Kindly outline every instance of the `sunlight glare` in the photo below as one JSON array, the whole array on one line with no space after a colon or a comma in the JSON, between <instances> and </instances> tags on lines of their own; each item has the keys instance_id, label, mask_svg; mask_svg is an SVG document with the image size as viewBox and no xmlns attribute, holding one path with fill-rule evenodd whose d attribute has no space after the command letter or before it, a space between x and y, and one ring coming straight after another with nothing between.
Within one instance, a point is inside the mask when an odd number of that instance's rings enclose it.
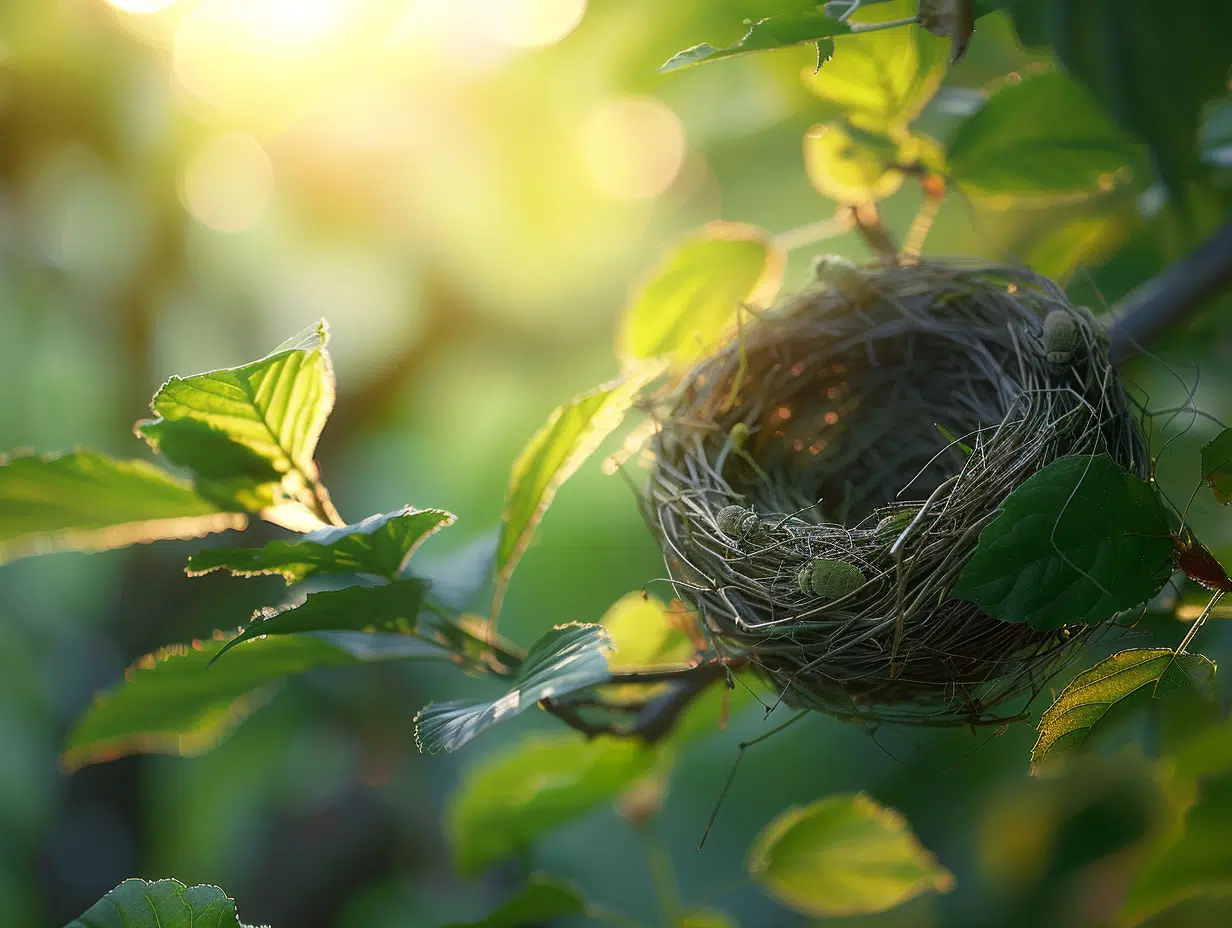
<instances>
[{"instance_id":1,"label":"sunlight glare","mask_svg":"<svg viewBox=\"0 0 1232 928\"><path fill-rule=\"evenodd\" d=\"M478 0L473 13L485 32L495 41L507 46L518 48L540 48L556 44L572 32L580 22L587 8L587 0Z\"/></svg>"},{"instance_id":2,"label":"sunlight glare","mask_svg":"<svg viewBox=\"0 0 1232 928\"><path fill-rule=\"evenodd\" d=\"M122 12L140 15L159 13L167 9L178 0L103 0L106 4Z\"/></svg>"},{"instance_id":3,"label":"sunlight glare","mask_svg":"<svg viewBox=\"0 0 1232 928\"><path fill-rule=\"evenodd\" d=\"M654 198L667 190L678 174L684 159L686 146L683 126L674 111L658 99L651 97L628 97L607 101L591 112L583 124L580 141L585 168L594 186L611 198L636 200Z\"/></svg>"},{"instance_id":4,"label":"sunlight glare","mask_svg":"<svg viewBox=\"0 0 1232 928\"><path fill-rule=\"evenodd\" d=\"M203 224L219 232L239 232L252 227L266 211L272 195L274 176L273 165L261 144L248 133L234 132L215 137L199 149L185 168L181 187L184 204L192 215Z\"/></svg>"}]
</instances>

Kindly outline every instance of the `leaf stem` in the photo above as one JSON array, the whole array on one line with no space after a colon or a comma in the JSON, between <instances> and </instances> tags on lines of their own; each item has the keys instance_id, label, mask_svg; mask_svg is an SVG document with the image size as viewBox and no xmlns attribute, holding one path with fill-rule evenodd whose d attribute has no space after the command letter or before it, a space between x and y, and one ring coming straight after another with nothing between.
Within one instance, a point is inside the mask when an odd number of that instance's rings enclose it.
<instances>
[{"instance_id":1,"label":"leaf stem","mask_svg":"<svg viewBox=\"0 0 1232 928\"><path fill-rule=\"evenodd\" d=\"M854 224L854 219L848 211L841 211L834 216L803 225L774 235L772 241L774 246L785 251L791 251L819 242L838 237L851 229Z\"/></svg>"},{"instance_id":2,"label":"leaf stem","mask_svg":"<svg viewBox=\"0 0 1232 928\"><path fill-rule=\"evenodd\" d=\"M850 27L853 34L858 34L884 30L907 25L919 24L920 19L918 15L880 23L864 24L852 24Z\"/></svg>"}]
</instances>

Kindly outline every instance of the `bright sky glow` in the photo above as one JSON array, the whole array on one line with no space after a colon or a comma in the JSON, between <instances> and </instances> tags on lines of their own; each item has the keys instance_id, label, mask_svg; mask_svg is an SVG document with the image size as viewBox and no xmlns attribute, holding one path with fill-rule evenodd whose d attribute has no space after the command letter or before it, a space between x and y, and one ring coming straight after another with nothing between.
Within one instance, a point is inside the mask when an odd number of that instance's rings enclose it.
<instances>
[{"instance_id":1,"label":"bright sky glow","mask_svg":"<svg viewBox=\"0 0 1232 928\"><path fill-rule=\"evenodd\" d=\"M274 176L273 165L260 143L250 134L237 132L221 135L211 140L195 153L185 168L181 186L183 201L189 211L198 221L219 232L237 232L252 228L265 212L272 196Z\"/></svg>"},{"instance_id":2,"label":"bright sky glow","mask_svg":"<svg viewBox=\"0 0 1232 928\"><path fill-rule=\"evenodd\" d=\"M673 110L654 97L629 97L607 101L591 112L583 124L580 138L583 162L590 180L599 191L615 199L650 199L663 193L674 181L683 163L686 148L683 126Z\"/></svg>"},{"instance_id":3,"label":"bright sky glow","mask_svg":"<svg viewBox=\"0 0 1232 928\"><path fill-rule=\"evenodd\" d=\"M178 0L103 0L109 5L123 12L137 14L151 14L160 12L172 6Z\"/></svg>"},{"instance_id":4,"label":"bright sky glow","mask_svg":"<svg viewBox=\"0 0 1232 928\"><path fill-rule=\"evenodd\" d=\"M553 45L565 38L580 22L586 10L588 0L475 0L473 14L481 28L490 38L503 45L520 48L538 48Z\"/></svg>"}]
</instances>

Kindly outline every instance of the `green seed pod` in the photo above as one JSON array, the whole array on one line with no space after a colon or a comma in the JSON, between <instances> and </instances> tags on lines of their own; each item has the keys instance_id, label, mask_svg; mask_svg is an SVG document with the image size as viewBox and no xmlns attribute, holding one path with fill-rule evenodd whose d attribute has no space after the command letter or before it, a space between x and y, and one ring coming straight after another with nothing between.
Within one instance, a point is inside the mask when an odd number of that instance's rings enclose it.
<instances>
[{"instance_id":1,"label":"green seed pod","mask_svg":"<svg viewBox=\"0 0 1232 928\"><path fill-rule=\"evenodd\" d=\"M750 436L750 429L746 422L738 422L731 427L729 434L733 448L737 450L743 450L745 447Z\"/></svg>"},{"instance_id":2,"label":"green seed pod","mask_svg":"<svg viewBox=\"0 0 1232 928\"><path fill-rule=\"evenodd\" d=\"M880 538L895 538L905 530L919 512L918 508L896 510L883 518L876 525L876 535Z\"/></svg>"},{"instance_id":3,"label":"green seed pod","mask_svg":"<svg viewBox=\"0 0 1232 928\"><path fill-rule=\"evenodd\" d=\"M824 254L816 257L813 262L813 272L817 281L829 284L840 293L849 296L856 296L863 292L865 285L863 273L856 263L844 257L831 254Z\"/></svg>"},{"instance_id":4,"label":"green seed pod","mask_svg":"<svg viewBox=\"0 0 1232 928\"><path fill-rule=\"evenodd\" d=\"M1047 314L1044 320L1044 344L1050 360L1053 353L1074 353L1082 343L1082 335L1077 319L1070 313L1064 310L1053 310Z\"/></svg>"},{"instance_id":5,"label":"green seed pod","mask_svg":"<svg viewBox=\"0 0 1232 928\"><path fill-rule=\"evenodd\" d=\"M843 560L827 558L815 558L809 566L808 584L812 592L818 596L833 599L839 599L853 592L865 584L866 579L863 573L858 567Z\"/></svg>"},{"instance_id":6,"label":"green seed pod","mask_svg":"<svg viewBox=\"0 0 1232 928\"><path fill-rule=\"evenodd\" d=\"M729 505L720 510L716 517L716 525L722 533L730 537L735 537L739 536L742 524L749 513L745 507L738 505Z\"/></svg>"}]
</instances>

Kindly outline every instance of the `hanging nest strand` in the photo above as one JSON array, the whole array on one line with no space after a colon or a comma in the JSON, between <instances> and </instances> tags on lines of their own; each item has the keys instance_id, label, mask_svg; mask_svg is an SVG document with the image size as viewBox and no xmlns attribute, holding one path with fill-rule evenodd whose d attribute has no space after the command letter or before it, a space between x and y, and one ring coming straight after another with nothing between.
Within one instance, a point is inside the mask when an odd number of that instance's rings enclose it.
<instances>
[{"instance_id":1,"label":"hanging nest strand","mask_svg":"<svg viewBox=\"0 0 1232 928\"><path fill-rule=\"evenodd\" d=\"M834 260L819 269L819 284L745 326L741 336L701 362L651 402L660 427L642 506L680 594L694 601L717 653L746 659L782 691L785 702L844 718L938 726L1000 723L1014 717L1095 629L1081 625L1046 631L990 617L974 604L949 597L981 534L1007 495L1041 467L1064 455L1107 453L1132 472L1144 477L1148 459L1140 430L1108 356L1106 335L1088 309L1072 306L1056 283L1022 269L951 262L859 268Z\"/></svg>"}]
</instances>

